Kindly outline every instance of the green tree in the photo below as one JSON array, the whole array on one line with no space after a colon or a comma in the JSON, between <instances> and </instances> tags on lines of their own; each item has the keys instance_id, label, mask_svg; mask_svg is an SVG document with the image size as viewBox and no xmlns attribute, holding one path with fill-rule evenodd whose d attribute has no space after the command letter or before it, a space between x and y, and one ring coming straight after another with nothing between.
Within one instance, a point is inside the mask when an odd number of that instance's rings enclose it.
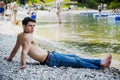
<instances>
[{"instance_id":1,"label":"green tree","mask_svg":"<svg viewBox=\"0 0 120 80\"><path fill-rule=\"evenodd\" d=\"M23 4L24 6L25 2L24 0L20 0L20 4Z\"/></svg>"},{"instance_id":2,"label":"green tree","mask_svg":"<svg viewBox=\"0 0 120 80\"><path fill-rule=\"evenodd\" d=\"M87 1L85 0L77 0L78 3L85 3Z\"/></svg>"},{"instance_id":3,"label":"green tree","mask_svg":"<svg viewBox=\"0 0 120 80\"><path fill-rule=\"evenodd\" d=\"M119 4L120 0L115 0L111 2L110 3L109 8L111 9L116 8L120 8L120 2Z\"/></svg>"},{"instance_id":4,"label":"green tree","mask_svg":"<svg viewBox=\"0 0 120 80\"><path fill-rule=\"evenodd\" d=\"M28 2L29 4L40 3L40 0L29 0Z\"/></svg>"}]
</instances>

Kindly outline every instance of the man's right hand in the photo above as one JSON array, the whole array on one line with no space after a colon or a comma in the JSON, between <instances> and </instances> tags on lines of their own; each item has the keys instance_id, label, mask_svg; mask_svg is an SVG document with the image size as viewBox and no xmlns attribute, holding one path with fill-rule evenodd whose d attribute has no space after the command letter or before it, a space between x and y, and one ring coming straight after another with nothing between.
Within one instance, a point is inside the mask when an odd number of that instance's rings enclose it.
<instances>
[{"instance_id":1,"label":"man's right hand","mask_svg":"<svg viewBox=\"0 0 120 80\"><path fill-rule=\"evenodd\" d=\"M12 61L13 60L8 57L10 56L7 56L3 58L8 61Z\"/></svg>"}]
</instances>

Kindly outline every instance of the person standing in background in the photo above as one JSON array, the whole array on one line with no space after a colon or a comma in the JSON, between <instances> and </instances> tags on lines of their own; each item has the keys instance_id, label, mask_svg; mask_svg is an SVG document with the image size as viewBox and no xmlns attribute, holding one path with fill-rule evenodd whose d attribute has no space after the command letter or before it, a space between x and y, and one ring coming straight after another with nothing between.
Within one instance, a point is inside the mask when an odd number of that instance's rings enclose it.
<instances>
[{"instance_id":1,"label":"person standing in background","mask_svg":"<svg viewBox=\"0 0 120 80\"><path fill-rule=\"evenodd\" d=\"M4 14L5 8L5 4L3 0L0 0L0 14L2 19L4 19Z\"/></svg>"},{"instance_id":2,"label":"person standing in background","mask_svg":"<svg viewBox=\"0 0 120 80\"><path fill-rule=\"evenodd\" d=\"M55 0L54 8L55 7L57 9L56 14L58 18L59 27L62 23L61 16L61 12L60 8L62 3L63 3L63 0Z\"/></svg>"},{"instance_id":3,"label":"person standing in background","mask_svg":"<svg viewBox=\"0 0 120 80\"><path fill-rule=\"evenodd\" d=\"M35 8L32 8L30 14L30 15L32 19L36 20L37 16L37 13Z\"/></svg>"},{"instance_id":4,"label":"person standing in background","mask_svg":"<svg viewBox=\"0 0 120 80\"><path fill-rule=\"evenodd\" d=\"M61 5L63 2L63 0L55 0L53 6L47 10L50 12L54 7L56 9L56 13L59 25L60 26L62 22L61 15Z\"/></svg>"},{"instance_id":5,"label":"person standing in background","mask_svg":"<svg viewBox=\"0 0 120 80\"><path fill-rule=\"evenodd\" d=\"M11 21L11 19L12 13L10 4L5 5L7 6L5 13L5 16L7 21Z\"/></svg>"},{"instance_id":6,"label":"person standing in background","mask_svg":"<svg viewBox=\"0 0 120 80\"><path fill-rule=\"evenodd\" d=\"M13 0L15 1L12 3L11 2L12 7L13 17L13 21L12 22L13 24L17 24L17 18L16 20L17 12L17 0Z\"/></svg>"},{"instance_id":7,"label":"person standing in background","mask_svg":"<svg viewBox=\"0 0 120 80\"><path fill-rule=\"evenodd\" d=\"M98 6L99 18L101 17L102 8L101 5Z\"/></svg>"}]
</instances>

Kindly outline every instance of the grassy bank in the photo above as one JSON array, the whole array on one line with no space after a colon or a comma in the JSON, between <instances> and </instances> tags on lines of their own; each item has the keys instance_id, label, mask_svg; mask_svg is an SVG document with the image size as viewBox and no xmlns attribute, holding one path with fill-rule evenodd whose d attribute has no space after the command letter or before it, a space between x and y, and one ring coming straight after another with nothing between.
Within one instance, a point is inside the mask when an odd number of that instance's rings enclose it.
<instances>
[{"instance_id":1,"label":"grassy bank","mask_svg":"<svg viewBox=\"0 0 120 80\"><path fill-rule=\"evenodd\" d=\"M77 9L81 9L86 5L80 4L82 3L77 3L77 1L72 3L71 4L70 0L64 0L63 4L62 2L61 8L67 8L67 9L71 6L69 5L73 5L77 7ZM53 6L55 0L46 0L40 1L42 0L37 1L37 0L35 2L35 4L43 6L49 6L49 7ZM29 1L28 3L30 4L28 5L32 5L33 2Z\"/></svg>"}]
</instances>

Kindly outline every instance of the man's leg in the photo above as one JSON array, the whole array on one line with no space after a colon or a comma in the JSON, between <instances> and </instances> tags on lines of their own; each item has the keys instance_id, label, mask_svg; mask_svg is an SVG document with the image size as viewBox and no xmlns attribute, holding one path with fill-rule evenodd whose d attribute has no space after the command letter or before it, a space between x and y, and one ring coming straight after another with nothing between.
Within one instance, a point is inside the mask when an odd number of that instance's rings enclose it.
<instances>
[{"instance_id":1,"label":"man's leg","mask_svg":"<svg viewBox=\"0 0 120 80\"><path fill-rule=\"evenodd\" d=\"M90 63L97 65L99 65L100 67L101 63L101 59L91 59L81 58L81 57L74 54L64 54L67 56L72 57L79 58L84 61Z\"/></svg>"},{"instance_id":2,"label":"man's leg","mask_svg":"<svg viewBox=\"0 0 120 80\"><path fill-rule=\"evenodd\" d=\"M101 66L90 63L86 61L85 61L79 57L75 55L69 54L70 55L62 54L58 53L59 57L58 60L59 58L59 63L60 65L59 66L74 67L75 68L86 68L99 69L101 68Z\"/></svg>"},{"instance_id":3,"label":"man's leg","mask_svg":"<svg viewBox=\"0 0 120 80\"><path fill-rule=\"evenodd\" d=\"M74 54L65 54L66 56L79 58L80 59L83 61L93 64L97 65L98 66L109 67L111 63L112 57L110 54L106 59L103 60L99 59L90 59L82 58Z\"/></svg>"},{"instance_id":4,"label":"man's leg","mask_svg":"<svg viewBox=\"0 0 120 80\"><path fill-rule=\"evenodd\" d=\"M87 59L87 60L86 62L86 60L79 58L77 58L77 66L79 66L83 68L87 68L96 69L98 70L101 69L102 66L100 65L101 64L97 65L93 63L89 63L91 62L95 62L96 63L95 61L97 61L97 63L102 61L100 60L96 60ZM91 61L87 62L89 60Z\"/></svg>"},{"instance_id":5,"label":"man's leg","mask_svg":"<svg viewBox=\"0 0 120 80\"><path fill-rule=\"evenodd\" d=\"M103 66L106 67L107 64L107 67L109 63L107 63L111 60L106 58L105 60L102 60L102 65L101 67L101 65L97 65L92 63L86 62L90 60L91 62L91 59L87 59L87 61L75 55L71 55L71 54L68 55L59 53L54 51L52 57L52 59L48 65L48 66L52 66L50 67L55 66L59 67L62 66L68 67L81 68L88 68L95 69L99 69ZM97 60L100 62L101 60ZM94 63L94 60L93 61Z\"/></svg>"}]
</instances>

